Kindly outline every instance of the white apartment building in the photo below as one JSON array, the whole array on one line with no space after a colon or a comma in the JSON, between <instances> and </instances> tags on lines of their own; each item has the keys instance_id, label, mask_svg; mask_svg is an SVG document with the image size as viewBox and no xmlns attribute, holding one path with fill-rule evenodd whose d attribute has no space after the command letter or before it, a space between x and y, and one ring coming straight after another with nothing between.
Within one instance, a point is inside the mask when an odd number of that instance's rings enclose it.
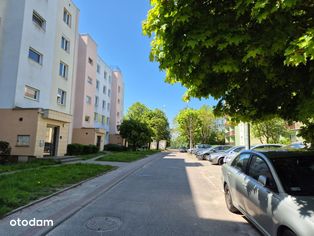
<instances>
[{"instance_id":1,"label":"white apartment building","mask_svg":"<svg viewBox=\"0 0 314 236\"><path fill-rule=\"evenodd\" d=\"M97 73L96 88L95 105L95 109L94 120L96 128L100 128L105 130L104 144L109 144L110 120L111 95L112 81L112 71L110 67L105 63L98 54L97 65Z\"/></svg>"},{"instance_id":2,"label":"white apartment building","mask_svg":"<svg viewBox=\"0 0 314 236\"><path fill-rule=\"evenodd\" d=\"M79 10L71 0L55 0L51 1L35 0L0 0L0 115L1 119L0 126L0 140L8 141L12 148L12 155L34 156L55 155L65 155L67 144L71 142L71 124L72 120L74 92L76 73L78 38L78 26Z\"/></svg>"}]
</instances>

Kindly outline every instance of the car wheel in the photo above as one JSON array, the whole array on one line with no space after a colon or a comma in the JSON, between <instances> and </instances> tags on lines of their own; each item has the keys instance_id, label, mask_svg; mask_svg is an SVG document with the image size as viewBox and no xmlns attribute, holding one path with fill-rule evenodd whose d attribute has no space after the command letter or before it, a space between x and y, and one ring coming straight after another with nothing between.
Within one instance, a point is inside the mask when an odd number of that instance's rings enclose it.
<instances>
[{"instance_id":1,"label":"car wheel","mask_svg":"<svg viewBox=\"0 0 314 236\"><path fill-rule=\"evenodd\" d=\"M228 210L233 213L237 213L239 212L237 208L233 205L233 203L230 191L228 185L225 185L224 189L225 195L225 200Z\"/></svg>"},{"instance_id":2,"label":"car wheel","mask_svg":"<svg viewBox=\"0 0 314 236\"><path fill-rule=\"evenodd\" d=\"M219 165L223 165L224 161L222 160L225 158L220 158L218 161L218 162Z\"/></svg>"},{"instance_id":3,"label":"car wheel","mask_svg":"<svg viewBox=\"0 0 314 236\"><path fill-rule=\"evenodd\" d=\"M281 236L296 236L296 234L292 231L288 229L286 229L282 232Z\"/></svg>"}]
</instances>

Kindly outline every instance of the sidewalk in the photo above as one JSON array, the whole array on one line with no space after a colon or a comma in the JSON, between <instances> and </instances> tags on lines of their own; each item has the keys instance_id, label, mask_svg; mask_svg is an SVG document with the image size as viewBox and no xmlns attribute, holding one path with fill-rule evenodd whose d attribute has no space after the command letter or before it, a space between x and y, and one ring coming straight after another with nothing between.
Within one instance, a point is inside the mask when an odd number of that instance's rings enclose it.
<instances>
[{"instance_id":1,"label":"sidewalk","mask_svg":"<svg viewBox=\"0 0 314 236\"><path fill-rule=\"evenodd\" d=\"M103 193L107 191L113 187L131 174L149 164L152 162L160 159L168 153L162 152L163 153L158 153L146 158L130 163L101 162L96 164L111 165L116 166L121 165L118 169L83 183L79 186L70 189L43 201L23 209L20 211L6 217L0 220L0 235L21 235L26 236L41 235L45 234L53 228L53 227L20 227L16 226L14 227L10 226L10 220L14 219L29 220L33 219L42 220L53 220L54 226L56 226L64 221L81 209L92 202ZM96 161L92 159L83 162L92 163Z\"/></svg>"}]
</instances>

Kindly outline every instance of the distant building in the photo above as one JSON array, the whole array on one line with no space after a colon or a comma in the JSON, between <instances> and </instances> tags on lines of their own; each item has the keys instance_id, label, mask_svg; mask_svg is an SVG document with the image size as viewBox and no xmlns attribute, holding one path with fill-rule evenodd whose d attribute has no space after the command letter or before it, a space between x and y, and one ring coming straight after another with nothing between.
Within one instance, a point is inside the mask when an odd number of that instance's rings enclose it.
<instances>
[{"instance_id":1,"label":"distant building","mask_svg":"<svg viewBox=\"0 0 314 236\"><path fill-rule=\"evenodd\" d=\"M0 7L0 128L0 140L8 141L12 148L12 155L34 156L55 155L62 155L66 153L67 144L71 142L71 127L73 111L73 104L76 73L76 66L78 39L78 26L79 10L71 0L40 1L36 0L0 0Z\"/></svg>"},{"instance_id":2,"label":"distant building","mask_svg":"<svg viewBox=\"0 0 314 236\"><path fill-rule=\"evenodd\" d=\"M223 118L216 118L214 121L214 126L216 130L220 132L224 132L225 130L226 118L222 117Z\"/></svg>"}]
</instances>

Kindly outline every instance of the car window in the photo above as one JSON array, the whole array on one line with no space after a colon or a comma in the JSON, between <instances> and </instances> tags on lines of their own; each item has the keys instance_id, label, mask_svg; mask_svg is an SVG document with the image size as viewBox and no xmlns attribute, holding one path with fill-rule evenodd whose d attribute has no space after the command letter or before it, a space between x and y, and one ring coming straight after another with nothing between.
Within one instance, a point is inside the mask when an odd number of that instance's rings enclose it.
<instances>
[{"instance_id":1,"label":"car window","mask_svg":"<svg viewBox=\"0 0 314 236\"><path fill-rule=\"evenodd\" d=\"M250 163L248 171L248 175L255 179L256 180L258 180L259 176L263 176L267 177L267 182L266 187L274 191L277 191L277 188L274 180L270 170L267 164L261 157L257 156L253 156Z\"/></svg>"},{"instance_id":2,"label":"car window","mask_svg":"<svg viewBox=\"0 0 314 236\"><path fill-rule=\"evenodd\" d=\"M242 147L241 147L234 149L233 152L239 152L245 148Z\"/></svg>"},{"instance_id":3,"label":"car window","mask_svg":"<svg viewBox=\"0 0 314 236\"><path fill-rule=\"evenodd\" d=\"M242 153L244 154L240 154L238 157L237 156L234 160L231 165L232 166L237 169L243 172L247 171L246 170L247 164L250 157L250 154L246 153Z\"/></svg>"}]
</instances>

